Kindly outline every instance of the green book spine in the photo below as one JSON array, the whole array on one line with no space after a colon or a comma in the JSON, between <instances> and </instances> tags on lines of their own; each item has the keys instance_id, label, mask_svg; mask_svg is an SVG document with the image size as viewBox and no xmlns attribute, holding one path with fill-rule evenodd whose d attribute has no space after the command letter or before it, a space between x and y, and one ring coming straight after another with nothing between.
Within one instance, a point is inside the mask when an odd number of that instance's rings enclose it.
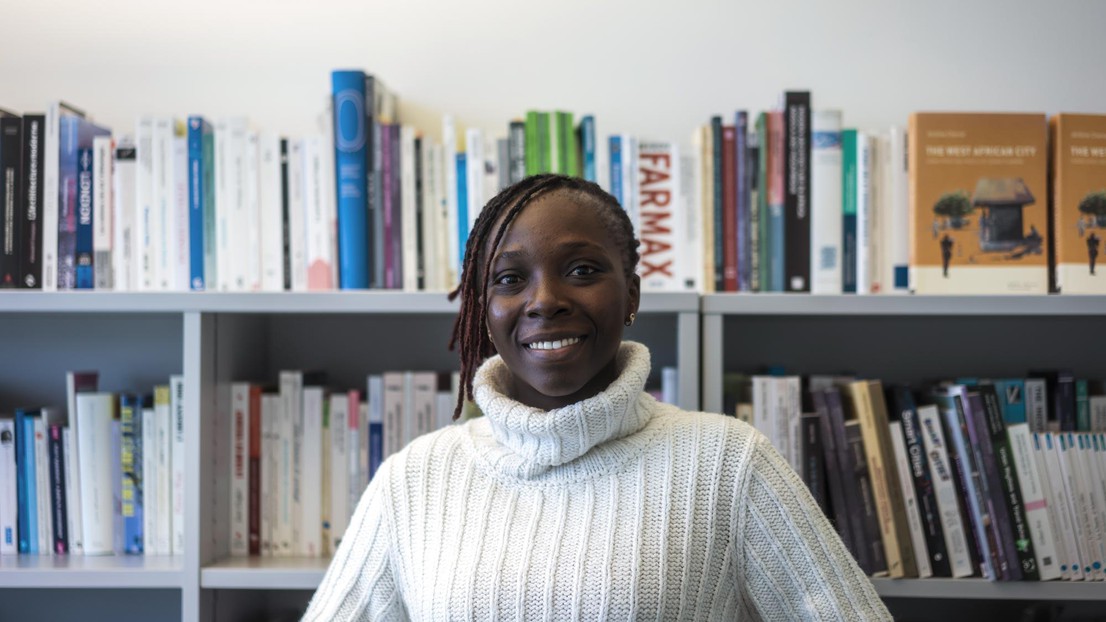
<instances>
[{"instance_id":1,"label":"green book spine","mask_svg":"<svg viewBox=\"0 0 1106 622\"><path fill-rule=\"evenodd\" d=\"M567 175L575 177L580 177L578 151L574 120L574 115L570 112L561 112L561 132L563 147L562 152L561 150L563 166L562 172Z\"/></svg>"},{"instance_id":2,"label":"green book spine","mask_svg":"<svg viewBox=\"0 0 1106 622\"><path fill-rule=\"evenodd\" d=\"M854 294L857 290L857 214L857 174L858 134L856 129L842 130L842 190L843 194L842 215L842 278L843 292Z\"/></svg>"},{"instance_id":3,"label":"green book spine","mask_svg":"<svg viewBox=\"0 0 1106 622\"><path fill-rule=\"evenodd\" d=\"M539 137L539 121L540 113L536 111L528 111L526 115L525 128L525 167L527 176L531 176L541 172L541 161L539 151L540 140Z\"/></svg>"},{"instance_id":4,"label":"green book spine","mask_svg":"<svg viewBox=\"0 0 1106 622\"><path fill-rule=\"evenodd\" d=\"M1084 379L1075 381L1076 397L1076 429L1079 431L1091 431L1089 402L1088 393L1088 381Z\"/></svg>"},{"instance_id":5,"label":"green book spine","mask_svg":"<svg viewBox=\"0 0 1106 622\"><path fill-rule=\"evenodd\" d=\"M557 121L555 116L551 119L551 114L546 112L540 112L538 118L539 160L541 173L557 173L556 144L556 136L554 132Z\"/></svg>"}]
</instances>

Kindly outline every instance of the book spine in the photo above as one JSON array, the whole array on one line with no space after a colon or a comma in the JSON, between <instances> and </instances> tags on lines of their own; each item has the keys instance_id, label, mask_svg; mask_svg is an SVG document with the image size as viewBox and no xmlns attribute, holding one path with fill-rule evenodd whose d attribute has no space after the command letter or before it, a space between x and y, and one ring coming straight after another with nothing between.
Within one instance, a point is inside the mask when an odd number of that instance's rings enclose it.
<instances>
[{"instance_id":1,"label":"book spine","mask_svg":"<svg viewBox=\"0 0 1106 622\"><path fill-rule=\"evenodd\" d=\"M769 266L769 291L782 292L788 286L785 282L786 264L786 204L786 135L785 120L781 111L769 112L768 123L769 158L767 181L769 225L767 241Z\"/></svg>"},{"instance_id":2,"label":"book spine","mask_svg":"<svg viewBox=\"0 0 1106 622\"><path fill-rule=\"evenodd\" d=\"M57 252L57 276L56 285L58 290L75 288L75 275L78 183L79 161L79 119L68 117L62 120L61 127L58 172Z\"/></svg>"},{"instance_id":3,"label":"book spine","mask_svg":"<svg viewBox=\"0 0 1106 622\"><path fill-rule=\"evenodd\" d=\"M959 395L950 394L937 397L942 403L942 409L952 446L955 451L954 463L959 479L963 498L967 499L966 512L974 534L978 553L977 558L984 578L994 581L1002 578L997 549L997 542L990 527L991 519L985 499L979 465L972 450L962 401Z\"/></svg>"},{"instance_id":4,"label":"book spine","mask_svg":"<svg viewBox=\"0 0 1106 622\"><path fill-rule=\"evenodd\" d=\"M736 292L738 285L738 268L737 229L737 208L738 193L735 164L738 140L734 126L723 126L722 161L723 190L722 215L723 291Z\"/></svg>"},{"instance_id":5,"label":"book spine","mask_svg":"<svg viewBox=\"0 0 1106 622\"><path fill-rule=\"evenodd\" d=\"M857 558L856 544L853 539L849 521L844 479L846 476L840 461L836 437L823 390L811 389L811 397L821 428L821 443L824 463L827 476L830 507L832 511L831 519L847 549Z\"/></svg>"},{"instance_id":6,"label":"book spine","mask_svg":"<svg viewBox=\"0 0 1106 622\"><path fill-rule=\"evenodd\" d=\"M843 220L841 114L839 110L815 111L812 117L811 154L811 207L810 214L811 226L811 292L817 294L842 294L841 244Z\"/></svg>"},{"instance_id":7,"label":"book spine","mask_svg":"<svg viewBox=\"0 0 1106 622\"><path fill-rule=\"evenodd\" d=\"M712 208L713 237L705 242L712 245L714 261L714 288L716 292L726 292L725 217L727 201L726 166L726 151L725 134L721 117L716 116L711 118L711 146L713 179L712 180Z\"/></svg>"},{"instance_id":8,"label":"book spine","mask_svg":"<svg viewBox=\"0 0 1106 622\"><path fill-rule=\"evenodd\" d=\"M611 186L611 193L622 207L626 210L626 205L625 198L622 191L622 178L623 174L622 159L622 143L620 135L613 135L609 137L609 162Z\"/></svg>"},{"instance_id":9,"label":"book spine","mask_svg":"<svg viewBox=\"0 0 1106 622\"><path fill-rule=\"evenodd\" d=\"M467 154L463 152L456 153L453 169L455 176L457 192L457 214L456 218L458 247L460 254L457 265L462 265L465 251L467 244L469 231L468 200L469 194L467 190L468 179L467 172Z\"/></svg>"},{"instance_id":10,"label":"book spine","mask_svg":"<svg viewBox=\"0 0 1106 622\"><path fill-rule=\"evenodd\" d=\"M860 486L860 473L867 470L866 462L863 458L863 447L858 448L861 460L857 462L857 448L852 447L849 440L842 397L837 388L829 388L823 392L842 475L841 479L843 486L845 501L842 509L847 515L842 524L851 531L851 538L855 546L854 554L862 568L869 575L886 569L885 563L878 562L871 552L873 547L869 544L874 539L867 536L863 510L866 506L863 501ZM875 547L879 552L879 560L883 559L881 545Z\"/></svg>"},{"instance_id":11,"label":"book spine","mask_svg":"<svg viewBox=\"0 0 1106 622\"><path fill-rule=\"evenodd\" d=\"M846 422L845 435L848 449L851 454L851 459L856 468L855 474L859 498L858 514L855 518L862 526L863 540L871 568L868 572L872 575L887 575L889 564L881 534L880 523L871 474L867 461L861 425L857 420Z\"/></svg>"},{"instance_id":12,"label":"book spine","mask_svg":"<svg viewBox=\"0 0 1106 622\"><path fill-rule=\"evenodd\" d=\"M905 453L905 461L898 462L900 473L909 474L911 485L914 491L922 529L924 549L915 542L916 549L920 551L924 550L928 552L928 560L933 576L944 577L952 576L948 550L942 525L941 514L930 468L923 441L924 436L912 398L908 393L903 398L903 402L909 397L910 403L903 403L900 411ZM916 555L920 568L923 555Z\"/></svg>"},{"instance_id":13,"label":"book spine","mask_svg":"<svg viewBox=\"0 0 1106 622\"><path fill-rule=\"evenodd\" d=\"M155 241L153 237L154 205L154 145L153 141L154 121L149 117L142 117L137 121L135 140L135 201L134 240L132 260L135 265L135 289L139 291L153 291L155 284Z\"/></svg>"},{"instance_id":14,"label":"book spine","mask_svg":"<svg viewBox=\"0 0 1106 622\"><path fill-rule=\"evenodd\" d=\"M761 113L758 117L756 126L757 158L756 174L757 198L756 208L757 216L756 248L757 278L754 291L770 291L771 287L770 274L770 235L769 212L769 158L771 143L769 139L768 118L768 113Z\"/></svg>"},{"instance_id":15,"label":"book spine","mask_svg":"<svg viewBox=\"0 0 1106 622\"><path fill-rule=\"evenodd\" d=\"M751 271L750 242L750 227L751 195L748 153L749 145L749 131L748 112L739 110L735 115L735 151L734 155L736 198L735 233L737 275L736 280L736 291L750 291Z\"/></svg>"},{"instance_id":16,"label":"book spine","mask_svg":"<svg viewBox=\"0 0 1106 622\"><path fill-rule=\"evenodd\" d=\"M1026 423L1008 425L1006 432L1017 474L1016 478L1022 500L1024 504L1026 521L1031 535L1039 579L1043 581L1061 578L1059 560L1047 496L1044 490L1033 453L1031 434Z\"/></svg>"},{"instance_id":17,"label":"book spine","mask_svg":"<svg viewBox=\"0 0 1106 622\"><path fill-rule=\"evenodd\" d=\"M318 557L322 554L323 505L321 491L329 485L323 478L324 459L323 454L324 406L325 398L323 388L315 386L305 386L302 391L303 413L300 458L299 496L301 517L300 544L299 554L309 557Z\"/></svg>"},{"instance_id":18,"label":"book spine","mask_svg":"<svg viewBox=\"0 0 1106 622\"><path fill-rule=\"evenodd\" d=\"M25 411L17 409L15 413L15 428L18 512L17 522L18 550L19 554L33 554L38 552L37 484L35 473L35 462L34 425L33 416Z\"/></svg>"},{"instance_id":19,"label":"book spine","mask_svg":"<svg viewBox=\"0 0 1106 622\"><path fill-rule=\"evenodd\" d=\"M941 526L951 574L955 578L972 576L975 572L973 567L968 535L964 527L963 510L955 482L955 477L938 411L935 406L925 405L918 408L918 421L932 479L935 498L940 515Z\"/></svg>"},{"instance_id":20,"label":"book spine","mask_svg":"<svg viewBox=\"0 0 1106 622\"><path fill-rule=\"evenodd\" d=\"M416 194L417 161L415 128L408 125L400 127L400 194L401 202L399 215L402 223L400 256L401 280L399 284L404 291L418 291L421 270L419 266L419 221L418 198Z\"/></svg>"},{"instance_id":21,"label":"book spine","mask_svg":"<svg viewBox=\"0 0 1106 622\"><path fill-rule=\"evenodd\" d=\"M541 159L539 154L538 117L539 113L536 111L527 111L524 123L525 138L524 142L525 152L525 161L526 165L525 176L531 176L543 172L541 168Z\"/></svg>"},{"instance_id":22,"label":"book spine","mask_svg":"<svg viewBox=\"0 0 1106 622\"><path fill-rule=\"evenodd\" d=\"M207 180L205 174L204 136L206 123L202 117L194 116L188 119L188 177L189 199L189 287L195 291L204 291L207 282L205 271L205 237L206 233L205 222L205 205Z\"/></svg>"},{"instance_id":23,"label":"book spine","mask_svg":"<svg viewBox=\"0 0 1106 622\"><path fill-rule=\"evenodd\" d=\"M45 291L53 291L57 290L58 254L59 201L61 190L60 178L61 118L75 113L60 102L54 102L49 108L44 120L43 135L42 197L40 213L42 242L41 249L41 288Z\"/></svg>"},{"instance_id":24,"label":"book spine","mask_svg":"<svg viewBox=\"0 0 1106 622\"><path fill-rule=\"evenodd\" d=\"M436 249L431 243L435 236L433 219L434 213L431 201L431 172L429 162L430 145L428 140L416 134L412 141L412 149L411 164L413 168L414 216L414 288L418 291L426 291L435 276L434 271L434 256ZM508 148L505 139L500 140L502 165L499 170L504 188L509 182L506 178L507 174Z\"/></svg>"},{"instance_id":25,"label":"book spine","mask_svg":"<svg viewBox=\"0 0 1106 622\"><path fill-rule=\"evenodd\" d=\"M22 185L23 195L21 220L20 287L31 289L42 289L43 221L44 184L43 179L44 156L45 152L43 133L46 119L44 115L27 115L23 117L24 125L22 135L23 144Z\"/></svg>"},{"instance_id":26,"label":"book spine","mask_svg":"<svg viewBox=\"0 0 1106 622\"><path fill-rule=\"evenodd\" d=\"M682 268L679 255L676 251L680 246L682 224L675 212L677 205L678 155L669 143L642 143L639 148L640 185L637 191L641 198L641 261L639 267L642 290L671 291L679 290L682 285Z\"/></svg>"},{"instance_id":27,"label":"book spine","mask_svg":"<svg viewBox=\"0 0 1106 622\"><path fill-rule=\"evenodd\" d=\"M49 434L47 422L47 410L43 409L40 416L34 418L35 451L34 453L37 502L38 542L38 553L46 555L53 555L54 544L52 522L52 492L50 478Z\"/></svg>"},{"instance_id":28,"label":"book spine","mask_svg":"<svg viewBox=\"0 0 1106 622\"><path fill-rule=\"evenodd\" d=\"M983 415L989 437L998 478L999 490L1005 511L1010 520L1010 528L1012 532L1011 545L1024 580L1039 580L1039 574L1035 546L1026 514L1012 448L1003 419L998 395L993 385L981 385L980 390L984 408Z\"/></svg>"},{"instance_id":29,"label":"book spine","mask_svg":"<svg viewBox=\"0 0 1106 622\"><path fill-rule=\"evenodd\" d=\"M80 484L82 535L85 555L96 555L111 554L114 548L114 501L113 497L115 465L119 464L119 455L113 452L112 425L114 418L115 396L105 393L77 393L75 397L75 415L78 422L76 444L78 451L77 471L81 472Z\"/></svg>"},{"instance_id":30,"label":"book spine","mask_svg":"<svg viewBox=\"0 0 1106 622\"><path fill-rule=\"evenodd\" d=\"M856 196L856 294L878 293L872 291L873 267L871 250L872 244L873 200L874 136L866 133L858 133L857 141Z\"/></svg>"},{"instance_id":31,"label":"book spine","mask_svg":"<svg viewBox=\"0 0 1106 622\"><path fill-rule=\"evenodd\" d=\"M822 438L818 414L803 414L800 420L801 440L802 478L810 490L816 502L826 516L830 516L830 510L825 482L826 477L823 459Z\"/></svg>"},{"instance_id":32,"label":"book spine","mask_svg":"<svg viewBox=\"0 0 1106 622\"><path fill-rule=\"evenodd\" d=\"M858 179L858 144L861 137L855 129L847 129L842 132L842 237L841 241L842 261L842 288L844 293L857 293L857 254L858 250L857 227Z\"/></svg>"},{"instance_id":33,"label":"book spine","mask_svg":"<svg viewBox=\"0 0 1106 622\"><path fill-rule=\"evenodd\" d=\"M173 223L170 242L172 276L169 286L175 291L186 291L190 290L191 272L189 181L188 143L183 123L174 119L171 128L171 183L170 187L172 195L171 206Z\"/></svg>"},{"instance_id":34,"label":"book spine","mask_svg":"<svg viewBox=\"0 0 1106 622\"><path fill-rule=\"evenodd\" d=\"M908 142L905 129L899 125L890 129L888 149L889 183L887 197L886 236L884 246L890 269L885 290L896 293L909 293L908 269L909 265L909 235Z\"/></svg>"},{"instance_id":35,"label":"book spine","mask_svg":"<svg viewBox=\"0 0 1106 622\"><path fill-rule=\"evenodd\" d=\"M19 507L18 480L18 468L15 424L12 418L0 419L0 555L14 555L19 552L17 531Z\"/></svg>"},{"instance_id":36,"label":"book spine","mask_svg":"<svg viewBox=\"0 0 1106 622\"><path fill-rule=\"evenodd\" d=\"M785 154L785 199L786 271L785 286L787 291L810 292L811 219L810 214L811 195L810 176L811 142L811 98L809 92L785 92L784 106L786 141Z\"/></svg>"},{"instance_id":37,"label":"book spine","mask_svg":"<svg viewBox=\"0 0 1106 622\"><path fill-rule=\"evenodd\" d=\"M1085 579L1083 560L1085 559L1082 537L1082 520L1076 508L1076 501L1070 496L1066 471L1061 464L1059 435L1048 432L1034 433L1035 449L1041 453L1037 456L1044 465L1055 500L1057 509L1054 515L1057 519L1058 531L1064 544L1066 555L1061 561L1061 571L1071 580L1079 581Z\"/></svg>"},{"instance_id":38,"label":"book spine","mask_svg":"<svg viewBox=\"0 0 1106 622\"><path fill-rule=\"evenodd\" d=\"M1088 391L1088 382L1084 379L1079 379L1075 381L1075 429L1082 432L1091 431Z\"/></svg>"},{"instance_id":39,"label":"book spine","mask_svg":"<svg viewBox=\"0 0 1106 622\"><path fill-rule=\"evenodd\" d=\"M173 119L166 117L157 117L154 122L153 146L154 206L152 224L152 232L155 269L155 289L162 291L171 290L175 281L174 250L176 221L174 217L175 211L175 203L173 193Z\"/></svg>"},{"instance_id":40,"label":"book spine","mask_svg":"<svg viewBox=\"0 0 1106 622\"><path fill-rule=\"evenodd\" d=\"M142 444L144 449L141 467L141 477L144 495L147 501L143 516L144 523L143 530L143 551L145 555L155 555L166 554L158 547L157 536L157 525L159 510L157 501L161 491L160 481L157 476L158 468L157 464L158 454L158 449L156 409L152 408L144 408L141 413L142 421Z\"/></svg>"},{"instance_id":41,"label":"book spine","mask_svg":"<svg viewBox=\"0 0 1106 622\"><path fill-rule=\"evenodd\" d=\"M49 428L49 458L50 482L53 536L53 550L55 554L61 555L69 553L68 523L68 511L66 501L66 481L64 468L63 429L61 425L51 424Z\"/></svg>"},{"instance_id":42,"label":"book spine","mask_svg":"<svg viewBox=\"0 0 1106 622\"><path fill-rule=\"evenodd\" d=\"M22 172L23 158L22 148L23 120L17 116L0 117L0 288L15 288L20 286L23 218L21 203L23 196L22 188L23 178Z\"/></svg>"},{"instance_id":43,"label":"book spine","mask_svg":"<svg viewBox=\"0 0 1106 622\"><path fill-rule=\"evenodd\" d=\"M913 484L913 480L908 468L909 462L904 441L901 421L891 421L889 424L893 455L896 461L896 470L899 477L898 483L902 492L903 504L910 535L910 542L915 554L915 561L919 578L927 578L934 575L926 542L917 496Z\"/></svg>"},{"instance_id":44,"label":"book spine","mask_svg":"<svg viewBox=\"0 0 1106 622\"><path fill-rule=\"evenodd\" d=\"M248 502L249 464L248 460L249 416L249 385L245 383L234 383L231 388L230 424L227 428L229 434L228 445L230 451L229 460L231 468L229 507L229 520L230 532L229 551L232 556L248 556Z\"/></svg>"},{"instance_id":45,"label":"book spine","mask_svg":"<svg viewBox=\"0 0 1106 622\"><path fill-rule=\"evenodd\" d=\"M367 477L370 482L385 457L384 451L385 447L383 377L379 375L372 375L367 378L368 413L367 420L367 442L368 464Z\"/></svg>"},{"instance_id":46,"label":"book spine","mask_svg":"<svg viewBox=\"0 0 1106 622\"><path fill-rule=\"evenodd\" d=\"M330 177L325 171L324 160L325 156L323 141L316 135L304 140L304 187L306 288L312 291L324 291L333 289L334 284L332 279L334 264L334 259L331 253L331 235L334 225L334 220L328 212L324 187Z\"/></svg>"},{"instance_id":47,"label":"book spine","mask_svg":"<svg viewBox=\"0 0 1106 622\"><path fill-rule=\"evenodd\" d=\"M274 435L274 428L276 421L279 396L265 392L261 397L260 409L261 439L261 455L259 496L261 500L260 525L260 555L266 557L273 556L273 529L277 504L275 498L276 446Z\"/></svg>"},{"instance_id":48,"label":"book spine","mask_svg":"<svg viewBox=\"0 0 1106 622\"><path fill-rule=\"evenodd\" d=\"M93 149L82 147L78 149L77 161L78 165L77 182L76 224L74 248L74 289L92 289L94 285L93 246Z\"/></svg>"},{"instance_id":49,"label":"book spine","mask_svg":"<svg viewBox=\"0 0 1106 622\"><path fill-rule=\"evenodd\" d=\"M154 462L156 485L156 497L147 491L147 497L150 501L155 513L154 528L154 536L155 550L161 555L173 555L172 529L173 517L173 481L172 466L173 440L172 385L155 386L154 413L154 442L147 447L157 448Z\"/></svg>"},{"instance_id":50,"label":"book spine","mask_svg":"<svg viewBox=\"0 0 1106 622\"><path fill-rule=\"evenodd\" d=\"M366 195L368 180L366 169L368 145L368 122L365 87L366 76L360 71L334 71L332 75L332 88L334 123L334 139L337 194L339 287L343 289L364 289L369 287L369 272L368 203Z\"/></svg>"},{"instance_id":51,"label":"book spine","mask_svg":"<svg viewBox=\"0 0 1106 622\"><path fill-rule=\"evenodd\" d=\"M460 243L460 238L457 234L460 228L459 216L457 166L456 135L452 117L445 114L442 125L442 152L441 156L442 178L444 190L445 230L448 243L444 250L447 252L448 282L452 284L459 281L465 248ZM527 175L531 174L531 116L528 112L525 128L526 138L526 159Z\"/></svg>"},{"instance_id":52,"label":"book spine","mask_svg":"<svg viewBox=\"0 0 1106 622\"><path fill-rule=\"evenodd\" d=\"M121 141L114 151L113 184L113 244L114 254L112 283L115 291L132 291L137 287L135 278L138 268L137 242L135 237L136 227L136 150L133 144Z\"/></svg>"},{"instance_id":53,"label":"book spine","mask_svg":"<svg viewBox=\"0 0 1106 622\"><path fill-rule=\"evenodd\" d=\"M582 157L582 174L585 180L593 182L598 182L598 172L596 160L596 134L595 119L593 115L586 115L581 119L580 128L580 141Z\"/></svg>"},{"instance_id":54,"label":"book spine","mask_svg":"<svg viewBox=\"0 0 1106 622\"><path fill-rule=\"evenodd\" d=\"M249 555L261 555L261 540L260 531L261 511L260 482L262 474L261 467L261 445L262 441L261 404L261 387L253 385L249 387L248 398L248 551Z\"/></svg>"},{"instance_id":55,"label":"book spine","mask_svg":"<svg viewBox=\"0 0 1106 622\"><path fill-rule=\"evenodd\" d=\"M527 164L527 155L529 147L527 141L527 124L522 121L512 121L509 126L508 137L509 165L508 163L509 181L512 184L519 182L528 175Z\"/></svg>"},{"instance_id":56,"label":"book spine","mask_svg":"<svg viewBox=\"0 0 1106 622\"><path fill-rule=\"evenodd\" d=\"M122 501L121 512L123 523L123 551L127 554L143 554L143 514L144 506L143 491L141 479L142 447L141 411L142 401L131 395L121 395L120 399L121 467L121 497Z\"/></svg>"},{"instance_id":57,"label":"book spine","mask_svg":"<svg viewBox=\"0 0 1106 622\"><path fill-rule=\"evenodd\" d=\"M351 464L349 459L350 437L349 413L350 397L343 393L335 393L329 397L329 437L324 441L330 449L330 467L329 496L330 503L329 514L329 526L330 540L325 545L332 551L337 551L349 517L350 486L349 481L351 476L356 477L358 472L349 468ZM356 425L352 431L356 431Z\"/></svg>"},{"instance_id":58,"label":"book spine","mask_svg":"<svg viewBox=\"0 0 1106 622\"><path fill-rule=\"evenodd\" d=\"M110 136L98 136L93 139L93 197L92 201L93 247L94 289L105 290L114 289L113 278L115 272L114 263L117 259L114 247L114 216L112 191L114 142Z\"/></svg>"}]
</instances>

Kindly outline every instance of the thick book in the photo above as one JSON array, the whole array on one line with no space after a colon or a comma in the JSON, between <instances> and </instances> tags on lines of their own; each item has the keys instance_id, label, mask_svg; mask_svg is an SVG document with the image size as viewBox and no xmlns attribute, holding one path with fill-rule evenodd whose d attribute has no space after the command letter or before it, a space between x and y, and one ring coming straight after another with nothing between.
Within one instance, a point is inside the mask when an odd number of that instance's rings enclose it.
<instances>
[{"instance_id":1,"label":"thick book","mask_svg":"<svg viewBox=\"0 0 1106 622\"><path fill-rule=\"evenodd\" d=\"M923 440L924 434L912 393L907 387L897 386L890 392L893 408L890 412L891 419L900 421L904 445L905 461L899 461L900 475L907 474L913 489L924 542L924 549L928 554L928 563L934 576L947 577L952 575L937 496ZM923 550L916 542L916 550Z\"/></svg>"},{"instance_id":2,"label":"thick book","mask_svg":"<svg viewBox=\"0 0 1106 622\"><path fill-rule=\"evenodd\" d=\"M190 116L187 123L188 156L189 246L190 290L202 291L208 288L215 289L216 268L214 239L215 229L214 146L214 132L211 123L202 116Z\"/></svg>"},{"instance_id":3,"label":"thick book","mask_svg":"<svg viewBox=\"0 0 1106 622\"><path fill-rule=\"evenodd\" d=\"M20 287L31 289L42 288L43 218L44 182L43 177L45 145L44 137L46 117L40 114L32 114L23 116L22 144L23 142L22 185L23 196L22 200L20 254Z\"/></svg>"},{"instance_id":4,"label":"thick book","mask_svg":"<svg viewBox=\"0 0 1106 622\"><path fill-rule=\"evenodd\" d=\"M23 121L21 117L0 111L0 288L16 288L20 286L23 229L24 224L21 212L23 176L22 172L23 162Z\"/></svg>"},{"instance_id":5,"label":"thick book","mask_svg":"<svg viewBox=\"0 0 1106 622\"><path fill-rule=\"evenodd\" d=\"M640 260L638 269L642 291L677 291L683 288L683 276L680 258L683 222L678 211L679 155L677 147L669 143L641 142L639 146L639 156L638 195L640 199Z\"/></svg>"},{"instance_id":6,"label":"thick book","mask_svg":"<svg viewBox=\"0 0 1106 622\"><path fill-rule=\"evenodd\" d=\"M816 294L842 294L841 246L842 235L842 112L838 110L819 110L812 113L810 180L811 192L810 215L810 292Z\"/></svg>"},{"instance_id":7,"label":"thick book","mask_svg":"<svg viewBox=\"0 0 1106 622\"><path fill-rule=\"evenodd\" d=\"M811 220L810 216L811 198L810 170L811 152L811 94L807 91L788 91L783 96L785 135L784 196L785 210L784 223L785 241L785 290L792 292L810 292Z\"/></svg>"},{"instance_id":8,"label":"thick book","mask_svg":"<svg viewBox=\"0 0 1106 622\"><path fill-rule=\"evenodd\" d=\"M1062 293L1106 294L1106 280L1098 258L1106 248L1103 242L1106 237L1106 115L1077 114L1063 113L1050 118L1052 194L1051 231L1053 276L1051 291Z\"/></svg>"},{"instance_id":9,"label":"thick book","mask_svg":"<svg viewBox=\"0 0 1106 622\"><path fill-rule=\"evenodd\" d=\"M880 532L887 557L888 571L892 578L918 576L906 518L900 510L904 504L891 442L889 424L880 381L853 381L848 387L856 417L860 422L863 435L865 450L880 522Z\"/></svg>"},{"instance_id":10,"label":"thick book","mask_svg":"<svg viewBox=\"0 0 1106 622\"><path fill-rule=\"evenodd\" d=\"M37 481L35 462L35 419L41 417L40 411L29 409L16 409L14 415L17 504L19 509L17 519L18 551L21 555L39 553L39 534Z\"/></svg>"},{"instance_id":11,"label":"thick book","mask_svg":"<svg viewBox=\"0 0 1106 622\"><path fill-rule=\"evenodd\" d=\"M951 574L953 578L969 577L976 573L972 560L970 541L971 536L965 526L965 508L955 482L956 475L946 441L940 414L935 405L928 404L917 407L917 420L920 428L926 459L930 469L932 483Z\"/></svg>"},{"instance_id":12,"label":"thick book","mask_svg":"<svg viewBox=\"0 0 1106 622\"><path fill-rule=\"evenodd\" d=\"M60 180L61 152L61 125L63 119L71 117L84 118L85 112L63 101L53 101L49 107L45 118L43 152L42 186L43 190L40 216L42 237L41 256L41 288L46 291L53 291L58 289L59 260L58 253L60 223L59 216L61 209L59 201L65 190Z\"/></svg>"},{"instance_id":13,"label":"thick book","mask_svg":"<svg viewBox=\"0 0 1106 622\"><path fill-rule=\"evenodd\" d=\"M958 113L914 113L910 118L910 289L919 294L1027 294L1048 292L1047 135L1045 117L1041 114Z\"/></svg>"},{"instance_id":14,"label":"thick book","mask_svg":"<svg viewBox=\"0 0 1106 622\"><path fill-rule=\"evenodd\" d=\"M88 232L88 250L91 255L91 153L92 141L95 136L109 135L110 131L77 117L67 116L61 118L59 132L60 138L58 174L57 249L57 289L75 289L77 285L77 252L78 228L81 221ZM88 282L90 288L92 283L91 265L89 265ZM87 156L87 166L82 166L82 152ZM87 203L83 205L79 202L82 196L87 197Z\"/></svg>"},{"instance_id":15,"label":"thick book","mask_svg":"<svg viewBox=\"0 0 1106 622\"><path fill-rule=\"evenodd\" d=\"M909 529L911 544L914 550L917 569L919 578L927 578L933 576L933 571L920 514L918 498L913 487L913 480L906 467L910 463L907 454L901 421L893 420L889 423L893 454L898 465L897 473L903 499L903 508Z\"/></svg>"},{"instance_id":16,"label":"thick book","mask_svg":"<svg viewBox=\"0 0 1106 622\"><path fill-rule=\"evenodd\" d=\"M365 86L366 74L359 70L332 71L332 87L334 126L334 153L338 203L337 208L339 288L344 289L366 289L369 285L370 268L368 226L368 175L367 171L369 136Z\"/></svg>"},{"instance_id":17,"label":"thick book","mask_svg":"<svg viewBox=\"0 0 1106 622\"><path fill-rule=\"evenodd\" d=\"M1026 521L1031 535L1039 578L1041 581L1061 578L1060 559L1056 544L1056 537L1049 507L1049 502L1034 454L1032 435L1025 421L1008 425L1006 431L1015 468L1018 487L1025 512Z\"/></svg>"},{"instance_id":18,"label":"thick book","mask_svg":"<svg viewBox=\"0 0 1106 622\"><path fill-rule=\"evenodd\" d=\"M142 477L142 427L141 410L149 400L130 394L121 394L119 398L119 421L121 437L121 510L123 525L123 552L127 554L142 554L144 542L144 524L143 515L145 503Z\"/></svg>"},{"instance_id":19,"label":"thick book","mask_svg":"<svg viewBox=\"0 0 1106 622\"><path fill-rule=\"evenodd\" d=\"M85 555L111 555L114 551L114 500L113 465L119 462L119 457L113 453L113 437L112 424L116 417L116 397L113 393L79 392L75 394L75 421L77 425L77 444L79 455L77 469L81 474L80 482L82 507L81 520Z\"/></svg>"},{"instance_id":20,"label":"thick book","mask_svg":"<svg viewBox=\"0 0 1106 622\"><path fill-rule=\"evenodd\" d=\"M736 227L737 209L737 185L735 161L737 140L735 127L727 125L722 127L722 166L723 194L721 224L722 249L723 291L732 292L737 291L738 256Z\"/></svg>"},{"instance_id":21,"label":"thick book","mask_svg":"<svg viewBox=\"0 0 1106 622\"><path fill-rule=\"evenodd\" d=\"M598 182L598 172L596 158L596 152L597 138L595 120L594 115L588 114L581 117L578 132L578 138L581 168L581 175L586 181Z\"/></svg>"}]
</instances>

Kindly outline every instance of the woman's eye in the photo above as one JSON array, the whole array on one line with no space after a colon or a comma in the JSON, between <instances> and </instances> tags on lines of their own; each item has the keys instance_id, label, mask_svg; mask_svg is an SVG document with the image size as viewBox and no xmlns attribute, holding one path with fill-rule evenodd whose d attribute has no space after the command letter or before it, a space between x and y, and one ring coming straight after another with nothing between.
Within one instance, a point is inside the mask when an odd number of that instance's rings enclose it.
<instances>
[{"instance_id":1,"label":"woman's eye","mask_svg":"<svg viewBox=\"0 0 1106 622\"><path fill-rule=\"evenodd\" d=\"M513 285L519 283L520 279L518 275L512 274L506 274L498 277L495 282L498 285Z\"/></svg>"},{"instance_id":2,"label":"woman's eye","mask_svg":"<svg viewBox=\"0 0 1106 622\"><path fill-rule=\"evenodd\" d=\"M595 273L598 270L591 266L585 265L575 266L570 272L570 275L575 276L587 276Z\"/></svg>"}]
</instances>

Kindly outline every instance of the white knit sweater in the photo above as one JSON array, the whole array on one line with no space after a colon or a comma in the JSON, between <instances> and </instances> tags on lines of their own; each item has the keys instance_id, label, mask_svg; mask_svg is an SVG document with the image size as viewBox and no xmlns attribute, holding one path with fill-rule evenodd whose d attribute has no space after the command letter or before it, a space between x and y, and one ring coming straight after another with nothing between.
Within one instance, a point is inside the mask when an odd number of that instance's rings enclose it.
<instances>
[{"instance_id":1,"label":"white knit sweater","mask_svg":"<svg viewBox=\"0 0 1106 622\"><path fill-rule=\"evenodd\" d=\"M341 545L303 619L313 620L885 620L891 616L796 474L760 433L733 418L685 411L658 402L642 391L651 365L646 347L627 341L618 353L620 375L602 394L561 409L541 412L504 395L508 371L498 356L487 361L475 375L475 400L486 416L421 437L385 462L363 495Z\"/></svg>"}]
</instances>

